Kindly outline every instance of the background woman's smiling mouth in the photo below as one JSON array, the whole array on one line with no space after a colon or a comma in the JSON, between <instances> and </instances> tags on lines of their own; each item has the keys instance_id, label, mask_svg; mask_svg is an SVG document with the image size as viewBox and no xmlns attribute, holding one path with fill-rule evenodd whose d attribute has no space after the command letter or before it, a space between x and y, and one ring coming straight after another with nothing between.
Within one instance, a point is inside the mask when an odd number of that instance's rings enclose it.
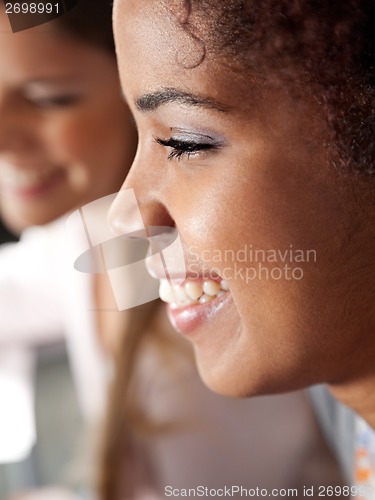
<instances>
[{"instance_id":1,"label":"background woman's smiling mouth","mask_svg":"<svg viewBox=\"0 0 375 500\"><path fill-rule=\"evenodd\" d=\"M42 170L35 168L20 168L9 165L0 166L0 189L5 194L10 194L23 197L26 196L35 196L40 195L54 186L67 174L62 168L50 168Z\"/></svg>"}]
</instances>

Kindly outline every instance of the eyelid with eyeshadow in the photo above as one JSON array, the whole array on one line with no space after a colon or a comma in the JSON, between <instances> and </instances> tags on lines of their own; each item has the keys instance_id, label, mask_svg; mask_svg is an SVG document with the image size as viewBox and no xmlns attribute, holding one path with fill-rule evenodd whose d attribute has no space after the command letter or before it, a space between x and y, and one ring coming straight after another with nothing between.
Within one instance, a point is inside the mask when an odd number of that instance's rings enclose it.
<instances>
[{"instance_id":1,"label":"eyelid with eyeshadow","mask_svg":"<svg viewBox=\"0 0 375 500\"><path fill-rule=\"evenodd\" d=\"M176 132L168 139L155 138L155 142L162 146L171 148L168 158L169 160L174 159L180 160L182 157L187 156L188 160L192 156L196 156L203 152L212 151L220 149L226 143L221 139L217 139L208 135L191 133Z\"/></svg>"}]
</instances>

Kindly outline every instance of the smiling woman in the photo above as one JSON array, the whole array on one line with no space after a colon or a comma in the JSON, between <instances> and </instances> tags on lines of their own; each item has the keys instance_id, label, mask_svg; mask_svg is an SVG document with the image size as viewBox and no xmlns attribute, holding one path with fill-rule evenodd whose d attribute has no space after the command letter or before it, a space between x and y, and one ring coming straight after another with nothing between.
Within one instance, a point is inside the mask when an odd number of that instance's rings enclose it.
<instances>
[{"instance_id":1,"label":"smiling woman","mask_svg":"<svg viewBox=\"0 0 375 500\"><path fill-rule=\"evenodd\" d=\"M339 1L257 2L251 0L223 2L212 0L196 1L116 0L114 26L123 91L136 119L139 136L138 152L123 188L133 188L146 226L176 226L184 248L187 282L172 289L167 299L170 319L193 343L200 373L211 389L228 395L247 396L291 390L326 381L335 395L375 425L375 398L367 396L374 393L375 315L373 304L375 276L374 135L374 12L371 2L356 0ZM282 251L291 245L305 252L313 250L317 261L306 263L303 279L252 280L250 284L234 271L223 288L224 263L200 261L198 277L191 272L191 247L201 256L205 251L236 252L250 244L259 249ZM126 233L126 219L119 198L110 212L114 226ZM217 271L213 281L225 291L218 296L217 286L206 284L213 268ZM180 275L184 270L168 266L169 276ZM189 294L193 281L201 292L192 298ZM150 263L151 273L161 279L162 273Z\"/></svg>"},{"instance_id":2,"label":"smiling woman","mask_svg":"<svg viewBox=\"0 0 375 500\"><path fill-rule=\"evenodd\" d=\"M116 383L111 392L111 405L104 434L100 473L97 479L100 497L106 500L164 498L166 485L181 489L200 485L220 489L228 484L240 484L249 490L252 486L286 488L302 484L326 484L341 481L330 455L319 440L319 433L304 395L297 393L284 398L243 401L228 405L226 400L209 392L201 383L192 360L190 345L172 331L159 301L130 311L117 311L107 275L76 273L71 262L66 267L66 230L64 213L83 205L73 239L79 246L78 254L89 248L105 224L96 212L103 200L99 200L90 223L85 204L119 189L133 159L136 133L121 94L113 47L110 0L82 0L67 15L42 26L12 34L4 11L0 11L0 212L12 228L19 230L36 223L47 226L25 230L20 243L0 250L0 352L9 362L9 347L28 351L29 347L66 340L74 379L83 413L91 423L102 415L108 379L108 362L116 358ZM189 157L192 161L202 149L210 157L230 148L226 130L211 132L211 119L192 130L180 118L175 130L155 128L149 142L171 166ZM230 116L230 109L213 96L209 99L181 89L175 82L161 89L149 88L137 95L139 112L151 116L173 105L193 112L199 120L207 113ZM14 437L23 437L19 420L14 418L16 391L8 384L11 390L1 394L0 431L14 444ZM214 281L201 284L208 296L221 288L229 296L225 283ZM51 499L56 491L48 489L30 496ZM121 278L119 288L130 290L129 280ZM33 414L32 397L27 397L27 410ZM19 380L18 363L9 370ZM15 411L23 423L27 411ZM197 283L192 283L188 293L197 293ZM84 234L82 245L78 235L80 226ZM303 415L294 426L295 413ZM21 374L22 388L28 380ZM0 436L2 453L6 441ZM122 245L120 251L122 260L126 251ZM0 359L2 376L6 368ZM308 458L296 462L295 456ZM254 427L249 433L249 419ZM282 427L274 425L280 418Z\"/></svg>"}]
</instances>

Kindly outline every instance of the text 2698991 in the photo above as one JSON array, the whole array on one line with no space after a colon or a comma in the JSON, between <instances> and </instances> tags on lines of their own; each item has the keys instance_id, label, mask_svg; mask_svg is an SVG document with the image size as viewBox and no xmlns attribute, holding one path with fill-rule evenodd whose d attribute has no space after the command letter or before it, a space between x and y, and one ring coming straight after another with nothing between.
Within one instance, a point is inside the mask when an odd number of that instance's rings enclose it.
<instances>
[{"instance_id":1,"label":"text 2698991","mask_svg":"<svg viewBox=\"0 0 375 500\"><path fill-rule=\"evenodd\" d=\"M9 14L60 14L59 8L60 8L59 3L49 3L17 2L9 2L5 4L6 8L6 13Z\"/></svg>"}]
</instances>

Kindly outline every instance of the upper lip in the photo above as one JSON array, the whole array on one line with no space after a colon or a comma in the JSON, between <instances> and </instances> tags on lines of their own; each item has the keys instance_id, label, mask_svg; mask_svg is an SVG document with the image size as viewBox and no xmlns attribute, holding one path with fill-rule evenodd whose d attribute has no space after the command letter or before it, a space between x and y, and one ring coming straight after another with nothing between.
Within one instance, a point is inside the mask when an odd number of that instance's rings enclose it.
<instances>
[{"instance_id":1,"label":"upper lip","mask_svg":"<svg viewBox=\"0 0 375 500\"><path fill-rule=\"evenodd\" d=\"M146 267L149 273L153 278L158 279L164 279L169 278L173 279L182 280L186 279L187 275L185 271L180 269L176 269L169 265L168 266L169 262L166 263L166 270L164 267L161 259L159 254L155 254L146 258Z\"/></svg>"},{"instance_id":2,"label":"upper lip","mask_svg":"<svg viewBox=\"0 0 375 500\"><path fill-rule=\"evenodd\" d=\"M172 265L176 262L172 259L169 259L166 263L166 270L164 267L158 253L150 256L146 260L146 267L149 273L153 278L161 280L162 279L167 279L176 280L181 282L187 279L195 279L199 278L216 280L212 273L208 273L206 269L201 271L197 266L197 271L193 273L182 270L180 266L179 267ZM189 264L185 262L185 269L189 269ZM193 265L198 265L195 261ZM221 278L217 274L217 279Z\"/></svg>"}]
</instances>

